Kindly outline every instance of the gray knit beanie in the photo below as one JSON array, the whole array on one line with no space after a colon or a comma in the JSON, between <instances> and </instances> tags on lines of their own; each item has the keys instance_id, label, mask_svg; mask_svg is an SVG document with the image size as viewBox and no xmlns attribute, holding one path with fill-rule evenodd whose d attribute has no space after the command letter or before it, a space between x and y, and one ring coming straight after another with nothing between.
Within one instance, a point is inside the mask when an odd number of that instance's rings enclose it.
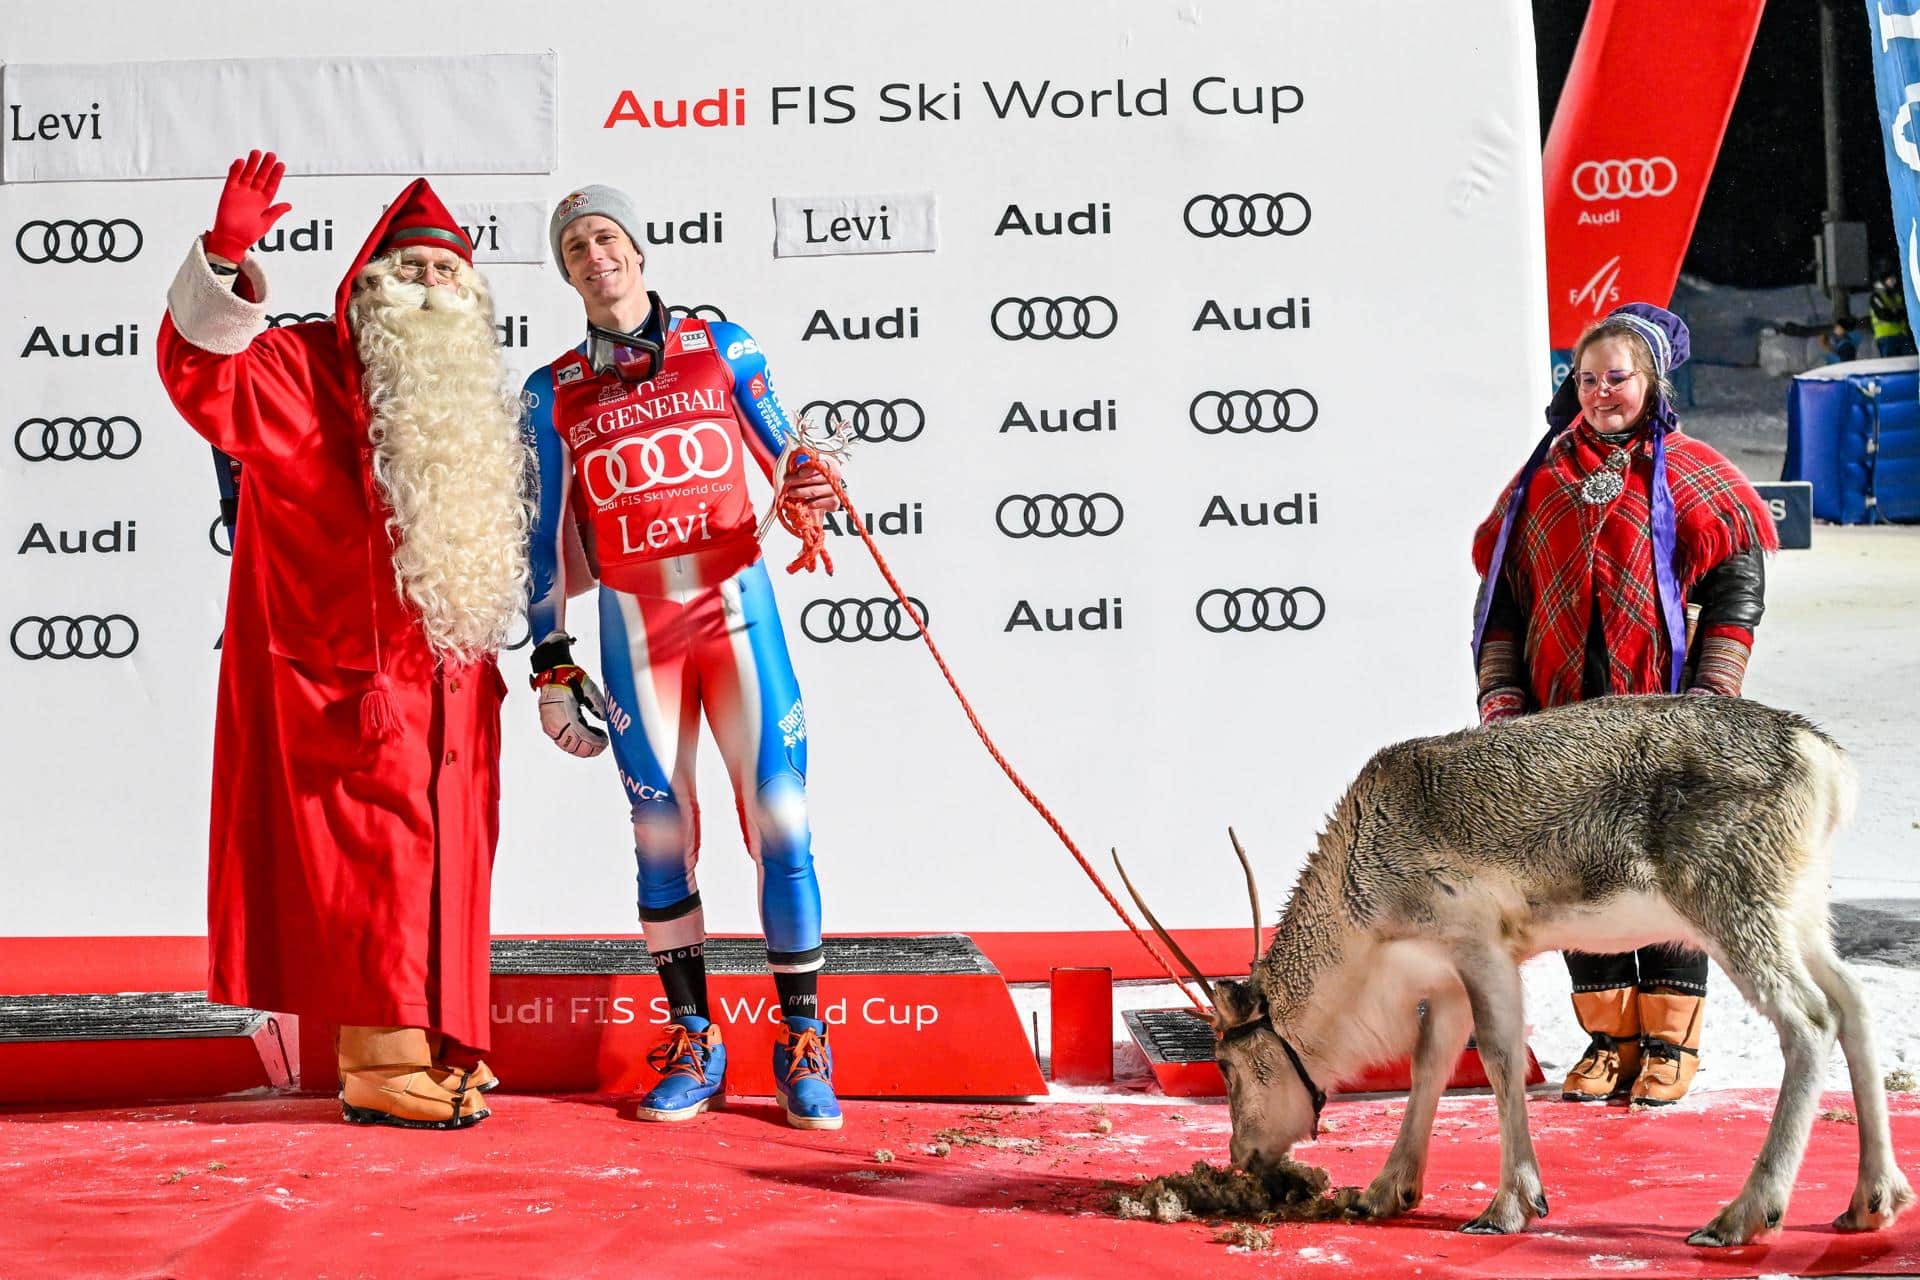
<instances>
[{"instance_id":1,"label":"gray knit beanie","mask_svg":"<svg viewBox=\"0 0 1920 1280\"><path fill-rule=\"evenodd\" d=\"M570 193L557 204L550 219L550 243L555 263L565 279L568 275L561 253L561 238L566 227L579 218L591 215L603 216L620 226L644 258L643 241L634 228L642 225L631 198L620 190L602 185L590 185Z\"/></svg>"}]
</instances>

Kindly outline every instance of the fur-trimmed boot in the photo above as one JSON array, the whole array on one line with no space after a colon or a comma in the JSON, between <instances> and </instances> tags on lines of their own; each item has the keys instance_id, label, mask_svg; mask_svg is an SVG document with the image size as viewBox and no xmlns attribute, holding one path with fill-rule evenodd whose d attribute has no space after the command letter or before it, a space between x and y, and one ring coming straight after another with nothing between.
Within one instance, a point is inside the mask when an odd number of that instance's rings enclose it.
<instances>
[{"instance_id":1,"label":"fur-trimmed boot","mask_svg":"<svg viewBox=\"0 0 1920 1280\"><path fill-rule=\"evenodd\" d=\"M1641 1060L1641 1016L1634 989L1625 987L1573 993L1572 1000L1580 1025L1592 1036L1588 1049L1566 1078L1562 1092L1563 1101L1603 1101L1614 1095L1625 1095L1634 1082Z\"/></svg>"},{"instance_id":2,"label":"fur-trimmed boot","mask_svg":"<svg viewBox=\"0 0 1920 1280\"><path fill-rule=\"evenodd\" d=\"M1704 996L1661 989L1639 991L1637 999L1642 1038L1641 1043L1642 1069L1629 1094L1632 1105L1668 1105L1685 1097L1698 1068L1698 1056L1705 1002Z\"/></svg>"}]
</instances>

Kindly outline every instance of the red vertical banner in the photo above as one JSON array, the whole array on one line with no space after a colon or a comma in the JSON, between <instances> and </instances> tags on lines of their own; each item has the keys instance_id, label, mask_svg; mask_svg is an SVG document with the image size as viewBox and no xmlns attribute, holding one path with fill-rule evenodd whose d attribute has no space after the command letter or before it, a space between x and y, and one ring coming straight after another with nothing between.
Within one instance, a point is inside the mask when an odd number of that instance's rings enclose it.
<instances>
[{"instance_id":1,"label":"red vertical banner","mask_svg":"<svg viewBox=\"0 0 1920 1280\"><path fill-rule=\"evenodd\" d=\"M1587 325L1623 301L1648 301L1665 306L1671 296L1749 56L1765 0L1593 0L1545 145L1543 171L1551 344L1557 350L1570 348Z\"/></svg>"}]
</instances>

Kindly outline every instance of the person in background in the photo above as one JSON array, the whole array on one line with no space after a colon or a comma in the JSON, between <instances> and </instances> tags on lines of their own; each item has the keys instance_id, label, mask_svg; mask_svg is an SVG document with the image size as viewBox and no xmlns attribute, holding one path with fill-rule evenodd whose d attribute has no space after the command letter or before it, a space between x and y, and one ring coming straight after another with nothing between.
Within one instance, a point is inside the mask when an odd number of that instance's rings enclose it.
<instances>
[{"instance_id":1,"label":"person in background","mask_svg":"<svg viewBox=\"0 0 1920 1280\"><path fill-rule=\"evenodd\" d=\"M1875 274L1875 284L1869 303L1870 321L1877 352L1881 357L1916 355L1916 346L1909 322L1902 278L1897 265L1891 262L1882 262Z\"/></svg>"}]
</instances>

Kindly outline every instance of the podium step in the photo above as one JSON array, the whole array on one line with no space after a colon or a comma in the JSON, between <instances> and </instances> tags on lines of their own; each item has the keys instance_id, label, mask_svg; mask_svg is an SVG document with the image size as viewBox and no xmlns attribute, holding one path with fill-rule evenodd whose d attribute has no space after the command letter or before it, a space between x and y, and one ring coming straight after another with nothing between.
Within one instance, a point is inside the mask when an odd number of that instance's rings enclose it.
<instances>
[{"instance_id":1,"label":"podium step","mask_svg":"<svg viewBox=\"0 0 1920 1280\"><path fill-rule=\"evenodd\" d=\"M1215 1059L1215 1045L1211 1021L1190 1008L1124 1010L1125 1023L1165 1095L1180 1097L1224 1096L1226 1089ZM1403 1061L1372 1066L1355 1079L1340 1083L1340 1093L1405 1092L1410 1086L1410 1063ZM1487 1088L1488 1082L1478 1054L1470 1039L1455 1067L1447 1088ZM1526 1082L1530 1086L1544 1081L1543 1073L1529 1047Z\"/></svg>"},{"instance_id":2,"label":"podium step","mask_svg":"<svg viewBox=\"0 0 1920 1280\"><path fill-rule=\"evenodd\" d=\"M1046 1085L1004 979L981 951L963 934L914 937L836 937L825 940L820 1002L834 1052L836 1087L845 1097L1014 1098L1045 1094ZM667 1019L666 1003L643 941L624 939L503 939L493 942L492 1014L494 1043L488 1059L508 1091L640 1093L658 1078L645 1061ZM728 1093L753 1096L772 1095L771 1049L782 1023L761 939L716 937L705 945L712 1013L728 1047Z\"/></svg>"},{"instance_id":3,"label":"podium step","mask_svg":"<svg viewBox=\"0 0 1920 1280\"><path fill-rule=\"evenodd\" d=\"M149 993L0 996L0 1104L118 1101L163 1101L214 1096L256 1088L288 1086L292 1076L289 1049L293 1036L275 1014L209 1002L201 991Z\"/></svg>"}]
</instances>

